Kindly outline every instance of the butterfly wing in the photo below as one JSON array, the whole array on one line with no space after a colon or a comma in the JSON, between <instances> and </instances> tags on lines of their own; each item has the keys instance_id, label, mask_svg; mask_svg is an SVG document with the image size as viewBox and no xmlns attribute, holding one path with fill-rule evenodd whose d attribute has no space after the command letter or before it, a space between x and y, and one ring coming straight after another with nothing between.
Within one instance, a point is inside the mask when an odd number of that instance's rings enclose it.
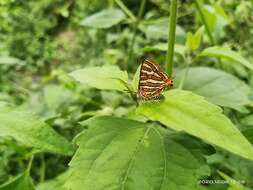
<instances>
[{"instance_id":1,"label":"butterfly wing","mask_svg":"<svg viewBox=\"0 0 253 190\"><path fill-rule=\"evenodd\" d=\"M163 91L166 86L166 85L165 81L169 79L165 72L163 72L159 65L147 59L142 63L140 71L140 76L138 92L139 97L145 99L152 99L160 96L161 92Z\"/></svg>"}]
</instances>

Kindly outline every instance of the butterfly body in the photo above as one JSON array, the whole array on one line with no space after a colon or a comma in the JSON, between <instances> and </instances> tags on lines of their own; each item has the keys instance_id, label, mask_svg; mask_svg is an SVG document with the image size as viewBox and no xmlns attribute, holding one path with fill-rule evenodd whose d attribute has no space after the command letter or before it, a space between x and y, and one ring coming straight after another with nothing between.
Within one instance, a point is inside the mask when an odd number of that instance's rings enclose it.
<instances>
[{"instance_id":1,"label":"butterfly body","mask_svg":"<svg viewBox=\"0 0 253 190\"><path fill-rule=\"evenodd\" d=\"M142 64L141 66L140 73L139 85L138 90L138 97L145 100L154 99L156 99L160 97L162 92L166 87L170 87L173 86L173 82L168 76L161 68L158 64L146 59Z\"/></svg>"}]
</instances>

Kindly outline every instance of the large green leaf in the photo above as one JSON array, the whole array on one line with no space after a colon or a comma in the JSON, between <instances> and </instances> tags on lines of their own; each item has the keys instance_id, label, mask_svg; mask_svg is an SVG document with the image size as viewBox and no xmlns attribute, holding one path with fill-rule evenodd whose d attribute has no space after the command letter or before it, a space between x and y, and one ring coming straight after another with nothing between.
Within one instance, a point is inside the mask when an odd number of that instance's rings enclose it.
<instances>
[{"instance_id":1,"label":"large green leaf","mask_svg":"<svg viewBox=\"0 0 253 190\"><path fill-rule=\"evenodd\" d=\"M32 180L29 175L29 173L30 172L26 171L24 173L12 179L4 184L0 185L0 190L35 190L34 186L33 185Z\"/></svg>"},{"instance_id":2,"label":"large green leaf","mask_svg":"<svg viewBox=\"0 0 253 190\"><path fill-rule=\"evenodd\" d=\"M1 108L0 113L0 137L11 137L20 143L26 146L35 148L43 151L47 151L62 154L71 154L72 150L72 146L65 138L61 136L57 133L45 123L36 117L32 114L23 110L15 109L11 109Z\"/></svg>"},{"instance_id":3,"label":"large green leaf","mask_svg":"<svg viewBox=\"0 0 253 190\"><path fill-rule=\"evenodd\" d=\"M238 63L252 70L253 70L253 64L251 63L243 57L238 53L234 51L229 49L229 48L220 47L218 46L213 46L215 47L211 47L207 48L200 53L200 56L217 57L225 58L230 60L236 63Z\"/></svg>"},{"instance_id":4,"label":"large green leaf","mask_svg":"<svg viewBox=\"0 0 253 190\"><path fill-rule=\"evenodd\" d=\"M66 188L74 190L85 190L89 189L96 190L120 190L124 189L131 190L149 189L160 190L185 190L198 189L199 186L196 181L200 176L209 174L209 169L205 163L205 161L201 155L195 155L183 146L170 139L168 132L163 130L159 127L131 120L106 116L89 119L86 123L90 127L75 139L79 147L75 155L70 163L70 174L66 183Z\"/></svg>"},{"instance_id":5,"label":"large green leaf","mask_svg":"<svg viewBox=\"0 0 253 190\"><path fill-rule=\"evenodd\" d=\"M70 77L71 76L78 81L91 87L94 87L99 89L112 90L117 90L122 91L126 90L126 86L123 84L128 82L128 76L126 72L125 71L121 71L117 66L104 66L102 67L90 67L74 71L75 72L70 73Z\"/></svg>"},{"instance_id":6,"label":"large green leaf","mask_svg":"<svg viewBox=\"0 0 253 190\"><path fill-rule=\"evenodd\" d=\"M117 24L126 18L125 17L124 13L121 10L117 9L107 9L109 10L104 10L100 12L94 14L87 17L83 20L81 21L81 25L86 26L92 27L95 28L108 28L112 27L112 26Z\"/></svg>"},{"instance_id":7,"label":"large green leaf","mask_svg":"<svg viewBox=\"0 0 253 190\"><path fill-rule=\"evenodd\" d=\"M193 91L193 92L205 97L209 101L215 104L240 110L243 106L248 105L251 103L249 96L251 90L245 83L241 81L237 78L230 74L219 70L206 67L194 67L190 68L185 79L184 88L186 90ZM185 73L185 69L180 72L176 74L175 85L177 86Z\"/></svg>"},{"instance_id":8,"label":"large green leaf","mask_svg":"<svg viewBox=\"0 0 253 190\"><path fill-rule=\"evenodd\" d=\"M210 143L221 147L229 151L239 155L246 158L253 160L253 147L241 133L226 116L222 114L222 109L204 100L204 98L189 91L175 90L164 92L165 100L160 102L146 102L137 108L138 113L142 114L148 117L149 119L159 121L168 127L172 128L179 131L184 131L195 136L203 139Z\"/></svg>"}]
</instances>

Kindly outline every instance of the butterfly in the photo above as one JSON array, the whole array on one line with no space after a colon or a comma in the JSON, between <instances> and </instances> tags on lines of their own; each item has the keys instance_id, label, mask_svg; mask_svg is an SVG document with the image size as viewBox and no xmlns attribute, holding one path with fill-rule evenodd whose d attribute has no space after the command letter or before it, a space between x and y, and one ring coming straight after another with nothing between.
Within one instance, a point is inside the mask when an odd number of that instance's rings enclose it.
<instances>
[{"instance_id":1,"label":"butterfly","mask_svg":"<svg viewBox=\"0 0 253 190\"><path fill-rule=\"evenodd\" d=\"M139 82L138 91L137 96L141 99L147 100L156 99L162 96L161 95L161 94L166 87L170 87L173 86L173 80L169 78L167 74L163 71L159 65L151 60L145 59L143 63L141 64Z\"/></svg>"}]
</instances>

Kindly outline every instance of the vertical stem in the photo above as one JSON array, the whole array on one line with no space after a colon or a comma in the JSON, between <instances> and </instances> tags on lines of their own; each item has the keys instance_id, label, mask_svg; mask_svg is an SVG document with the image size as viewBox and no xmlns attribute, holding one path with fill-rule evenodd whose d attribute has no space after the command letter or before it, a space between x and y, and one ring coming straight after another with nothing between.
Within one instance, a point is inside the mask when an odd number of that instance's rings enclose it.
<instances>
[{"instance_id":1,"label":"vertical stem","mask_svg":"<svg viewBox=\"0 0 253 190\"><path fill-rule=\"evenodd\" d=\"M205 27L209 40L212 46L213 44L213 47L216 43L213 37L210 29L207 23L206 19L202 10L201 11L199 0L195 0L194 2L198 12L199 12L201 20ZM217 58L217 60L220 66L221 66L221 59L219 58Z\"/></svg>"},{"instance_id":2,"label":"vertical stem","mask_svg":"<svg viewBox=\"0 0 253 190\"><path fill-rule=\"evenodd\" d=\"M42 183L46 180L45 179L46 166L45 161L44 155L42 152L41 156L41 160L40 173L40 183Z\"/></svg>"},{"instance_id":3,"label":"vertical stem","mask_svg":"<svg viewBox=\"0 0 253 190\"><path fill-rule=\"evenodd\" d=\"M3 87L2 89L3 84L2 86L3 80L3 76L2 78L4 71L3 73L2 66L0 64L0 91L2 91Z\"/></svg>"},{"instance_id":4,"label":"vertical stem","mask_svg":"<svg viewBox=\"0 0 253 190\"><path fill-rule=\"evenodd\" d=\"M191 62L190 52L189 49L186 53L186 68L183 70L182 77L179 84L178 89L183 89L185 82L187 76L189 71Z\"/></svg>"},{"instance_id":5,"label":"vertical stem","mask_svg":"<svg viewBox=\"0 0 253 190\"><path fill-rule=\"evenodd\" d=\"M215 45L215 41L213 37L210 29L208 25L205 17L203 12L202 11L200 7L200 4L198 0L195 0L194 2L198 12L200 16L201 20L204 25L209 39L211 44L214 45Z\"/></svg>"},{"instance_id":6,"label":"vertical stem","mask_svg":"<svg viewBox=\"0 0 253 190\"><path fill-rule=\"evenodd\" d=\"M30 159L27 167L27 171L30 172L33 161L34 156L32 155Z\"/></svg>"},{"instance_id":7,"label":"vertical stem","mask_svg":"<svg viewBox=\"0 0 253 190\"><path fill-rule=\"evenodd\" d=\"M168 48L166 58L166 66L167 72L169 76L172 76L173 66L173 59L174 51L175 37L176 29L177 11L177 0L171 0L170 11L169 27L168 42Z\"/></svg>"},{"instance_id":8,"label":"vertical stem","mask_svg":"<svg viewBox=\"0 0 253 190\"><path fill-rule=\"evenodd\" d=\"M131 60L133 53L133 48L135 43L137 31L139 23L143 15L146 2L146 0L142 0L141 2L140 9L139 9L137 18L136 23L135 21L133 28L134 26L133 30L134 30L132 38L130 44L129 49L128 56L127 60L125 64L125 69L127 69L128 64Z\"/></svg>"}]
</instances>

